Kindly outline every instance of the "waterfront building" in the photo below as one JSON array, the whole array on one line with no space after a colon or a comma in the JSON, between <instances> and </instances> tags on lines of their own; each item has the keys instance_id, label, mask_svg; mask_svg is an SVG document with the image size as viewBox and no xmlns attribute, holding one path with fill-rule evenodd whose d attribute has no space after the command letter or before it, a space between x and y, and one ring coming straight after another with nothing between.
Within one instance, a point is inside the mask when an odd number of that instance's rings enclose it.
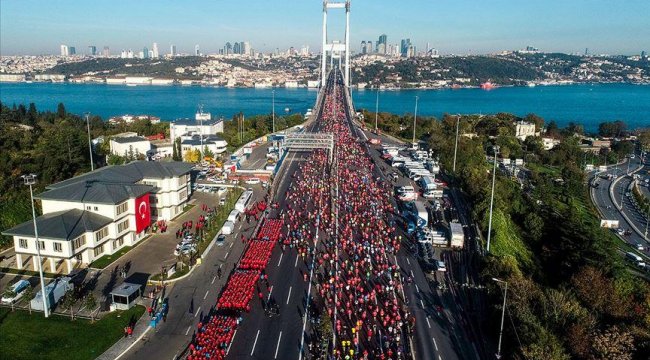
<instances>
[{"instance_id":1,"label":"waterfront building","mask_svg":"<svg viewBox=\"0 0 650 360\"><path fill-rule=\"evenodd\" d=\"M105 167L46 187L45 191L34 198L41 201L43 215L36 218L41 256L49 265L49 272L57 272L59 265L64 264L63 272L68 273L76 266L84 266L105 255L113 255L125 246L133 246L145 238L149 225L160 219L170 220L182 212L189 199L191 164L179 162L158 162L136 161L125 165ZM5 231L1 234L13 237L17 268L22 269L31 260L34 270L39 269L35 256L37 252L33 222L30 220Z\"/></svg>"}]
</instances>

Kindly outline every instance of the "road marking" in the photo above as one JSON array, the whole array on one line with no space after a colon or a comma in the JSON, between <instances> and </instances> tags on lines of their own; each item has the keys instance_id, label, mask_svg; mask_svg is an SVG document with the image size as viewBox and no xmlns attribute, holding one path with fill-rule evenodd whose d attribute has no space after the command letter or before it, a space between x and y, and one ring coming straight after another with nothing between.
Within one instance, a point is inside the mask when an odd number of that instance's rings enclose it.
<instances>
[{"instance_id":1,"label":"road marking","mask_svg":"<svg viewBox=\"0 0 650 360\"><path fill-rule=\"evenodd\" d=\"M187 330L186 331L185 336L187 336L192 326L189 326Z\"/></svg>"},{"instance_id":2,"label":"road marking","mask_svg":"<svg viewBox=\"0 0 650 360\"><path fill-rule=\"evenodd\" d=\"M233 334L233 336L231 339L230 345L229 343L226 353L227 354L228 354L232 344L234 341L237 331L236 329Z\"/></svg>"},{"instance_id":3,"label":"road marking","mask_svg":"<svg viewBox=\"0 0 650 360\"><path fill-rule=\"evenodd\" d=\"M267 301L269 301L273 290L273 286L271 286L269 292L268 296L267 297Z\"/></svg>"},{"instance_id":4,"label":"road marking","mask_svg":"<svg viewBox=\"0 0 650 360\"><path fill-rule=\"evenodd\" d=\"M253 355L256 345L260 331L261 330L258 330L255 338L253 346L251 351L250 356L254 356Z\"/></svg>"},{"instance_id":5,"label":"road marking","mask_svg":"<svg viewBox=\"0 0 650 360\"><path fill-rule=\"evenodd\" d=\"M281 256L278 262L277 266L279 267L283 257L283 253L281 253Z\"/></svg>"},{"instance_id":6,"label":"road marking","mask_svg":"<svg viewBox=\"0 0 650 360\"><path fill-rule=\"evenodd\" d=\"M420 301L422 309L424 309L425 308L423 302L421 298Z\"/></svg>"},{"instance_id":7,"label":"road marking","mask_svg":"<svg viewBox=\"0 0 650 360\"><path fill-rule=\"evenodd\" d=\"M220 264L219 267L219 269L221 269L223 265L224 264Z\"/></svg>"},{"instance_id":8,"label":"road marking","mask_svg":"<svg viewBox=\"0 0 650 360\"><path fill-rule=\"evenodd\" d=\"M235 244L234 243L230 243L229 248L233 248L231 247Z\"/></svg>"},{"instance_id":9,"label":"road marking","mask_svg":"<svg viewBox=\"0 0 650 360\"><path fill-rule=\"evenodd\" d=\"M408 257L406 258L408 265L410 265L410 261L409 261Z\"/></svg>"},{"instance_id":10,"label":"road marking","mask_svg":"<svg viewBox=\"0 0 650 360\"><path fill-rule=\"evenodd\" d=\"M288 305L290 298L292 290L292 289L291 285L290 287L287 298L286 304Z\"/></svg>"},{"instance_id":11,"label":"road marking","mask_svg":"<svg viewBox=\"0 0 650 360\"><path fill-rule=\"evenodd\" d=\"M282 335L282 331L281 330L279 336L278 341L276 347L275 356L274 354L274 359L277 359L278 352L281 339Z\"/></svg>"},{"instance_id":12,"label":"road marking","mask_svg":"<svg viewBox=\"0 0 650 360\"><path fill-rule=\"evenodd\" d=\"M194 316L195 317L197 317L200 311L201 308L200 305L196 312Z\"/></svg>"},{"instance_id":13,"label":"road marking","mask_svg":"<svg viewBox=\"0 0 650 360\"><path fill-rule=\"evenodd\" d=\"M438 360L442 360L442 358L440 354L438 357Z\"/></svg>"},{"instance_id":14,"label":"road marking","mask_svg":"<svg viewBox=\"0 0 650 360\"><path fill-rule=\"evenodd\" d=\"M204 301L206 299L209 293L209 290L207 290L204 296Z\"/></svg>"},{"instance_id":15,"label":"road marking","mask_svg":"<svg viewBox=\"0 0 650 360\"><path fill-rule=\"evenodd\" d=\"M436 338L432 338L434 345L434 346L436 350L437 352L438 350L438 348L437 343L435 339Z\"/></svg>"},{"instance_id":16,"label":"road marking","mask_svg":"<svg viewBox=\"0 0 650 360\"><path fill-rule=\"evenodd\" d=\"M228 253L230 252L227 252L224 257L225 260L228 256L230 254Z\"/></svg>"},{"instance_id":17,"label":"road marking","mask_svg":"<svg viewBox=\"0 0 650 360\"><path fill-rule=\"evenodd\" d=\"M294 267L297 267L297 263L298 263L299 256L297 254L295 262Z\"/></svg>"},{"instance_id":18,"label":"road marking","mask_svg":"<svg viewBox=\"0 0 650 360\"><path fill-rule=\"evenodd\" d=\"M426 317L426 320L429 328L431 328L430 322L428 317Z\"/></svg>"},{"instance_id":19,"label":"road marking","mask_svg":"<svg viewBox=\"0 0 650 360\"><path fill-rule=\"evenodd\" d=\"M420 293L418 285L416 283L415 286L416 290L419 294L419 291Z\"/></svg>"},{"instance_id":20,"label":"road marking","mask_svg":"<svg viewBox=\"0 0 650 360\"><path fill-rule=\"evenodd\" d=\"M411 277L414 277L413 271L411 269L410 271Z\"/></svg>"},{"instance_id":21,"label":"road marking","mask_svg":"<svg viewBox=\"0 0 650 360\"><path fill-rule=\"evenodd\" d=\"M214 283L216 279L216 276L214 276L212 280L211 284L215 284Z\"/></svg>"}]
</instances>

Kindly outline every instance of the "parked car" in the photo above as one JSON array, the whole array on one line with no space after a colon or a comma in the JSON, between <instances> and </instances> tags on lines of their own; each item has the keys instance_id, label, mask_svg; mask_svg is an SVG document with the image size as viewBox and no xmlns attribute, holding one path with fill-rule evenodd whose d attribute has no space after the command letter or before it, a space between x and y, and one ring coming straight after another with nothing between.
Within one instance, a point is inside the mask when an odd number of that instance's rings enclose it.
<instances>
[{"instance_id":1,"label":"parked car","mask_svg":"<svg viewBox=\"0 0 650 360\"><path fill-rule=\"evenodd\" d=\"M185 255L196 252L196 246L193 244L187 244L185 245L184 245L174 251L174 255L177 256L181 255L181 254Z\"/></svg>"},{"instance_id":2,"label":"parked car","mask_svg":"<svg viewBox=\"0 0 650 360\"><path fill-rule=\"evenodd\" d=\"M226 205L225 204L225 198L221 198L219 201L219 205L222 206Z\"/></svg>"},{"instance_id":3,"label":"parked car","mask_svg":"<svg viewBox=\"0 0 650 360\"><path fill-rule=\"evenodd\" d=\"M12 304L20 300L30 285L29 281L25 280L19 280L7 289L0 300L4 304Z\"/></svg>"}]
</instances>

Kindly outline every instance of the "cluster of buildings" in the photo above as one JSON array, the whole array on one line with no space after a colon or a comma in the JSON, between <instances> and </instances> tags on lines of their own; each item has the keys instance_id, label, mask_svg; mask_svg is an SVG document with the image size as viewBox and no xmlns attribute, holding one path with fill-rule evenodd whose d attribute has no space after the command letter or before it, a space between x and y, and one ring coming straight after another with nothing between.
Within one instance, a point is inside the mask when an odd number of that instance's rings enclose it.
<instances>
[{"instance_id":1,"label":"cluster of buildings","mask_svg":"<svg viewBox=\"0 0 650 360\"><path fill-rule=\"evenodd\" d=\"M191 190L190 181L191 164L178 162L164 162L139 161L119 166L109 166L48 186L45 191L35 196L41 203L43 214L35 219L38 236L34 233L34 224L31 220L7 230L1 234L13 237L17 268L22 269L30 265L38 271L37 246L46 265L44 270L56 273L61 266L64 273L69 273L78 264L86 265L103 256L114 254L124 247L134 245L142 240L151 224L160 219L170 220L181 213L189 198Z\"/></svg>"},{"instance_id":2,"label":"cluster of buildings","mask_svg":"<svg viewBox=\"0 0 650 360\"><path fill-rule=\"evenodd\" d=\"M166 139L162 136L157 135L146 137L133 132L122 133L111 136L109 140L110 152L116 155L137 158L144 158L155 160L172 157L176 139L180 139L180 148L182 153L199 150L202 154L207 150L216 155L224 154L227 150L228 143L219 135L224 131L223 119L212 119L211 114L199 111L193 119L181 119L170 122L170 138Z\"/></svg>"},{"instance_id":3,"label":"cluster of buildings","mask_svg":"<svg viewBox=\"0 0 650 360\"><path fill-rule=\"evenodd\" d=\"M375 43L371 40L361 42L360 50L359 53L363 55L372 54L384 55L394 57L412 58L416 56L432 56L436 57L439 56L438 50L431 48L429 43L427 42L426 51L422 53L417 53L415 45L412 44L409 38L401 40L400 44L388 44L388 38L386 34L382 34Z\"/></svg>"}]
</instances>

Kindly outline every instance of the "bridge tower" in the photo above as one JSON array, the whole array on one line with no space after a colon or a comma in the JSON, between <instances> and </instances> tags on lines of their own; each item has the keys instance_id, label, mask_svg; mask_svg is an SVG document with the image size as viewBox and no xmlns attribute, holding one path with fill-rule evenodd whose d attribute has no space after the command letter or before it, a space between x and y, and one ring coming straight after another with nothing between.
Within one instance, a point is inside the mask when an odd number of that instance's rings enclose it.
<instances>
[{"instance_id":1,"label":"bridge tower","mask_svg":"<svg viewBox=\"0 0 650 360\"><path fill-rule=\"evenodd\" d=\"M327 0L323 0L323 18L321 64L321 87L325 85L327 70L327 57L329 52L331 57L340 59L341 54L344 54L345 58L344 67L344 81L346 86L349 86L350 74L350 51L349 46L350 30L349 26L350 8L350 0L346 0L345 2L339 2ZM345 38L344 42L337 41L333 42L328 42L327 35L327 17L328 9L345 9L346 17Z\"/></svg>"}]
</instances>

